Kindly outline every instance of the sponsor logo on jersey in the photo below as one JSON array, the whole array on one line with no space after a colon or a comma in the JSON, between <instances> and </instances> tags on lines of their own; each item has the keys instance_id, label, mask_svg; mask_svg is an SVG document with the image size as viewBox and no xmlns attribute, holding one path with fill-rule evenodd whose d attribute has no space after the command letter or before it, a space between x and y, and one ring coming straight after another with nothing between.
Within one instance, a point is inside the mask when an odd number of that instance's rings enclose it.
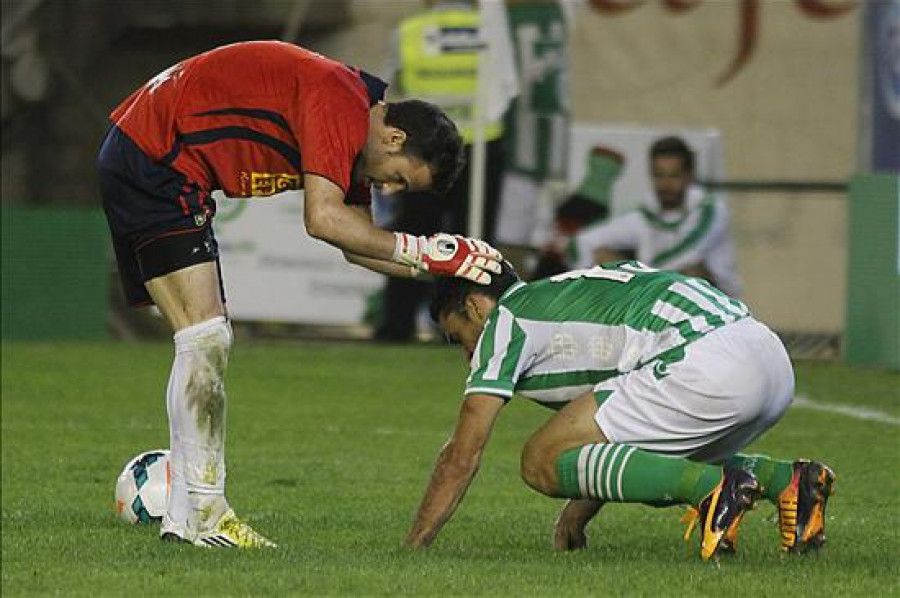
<instances>
[{"instance_id":1,"label":"sponsor logo on jersey","mask_svg":"<svg viewBox=\"0 0 900 598\"><path fill-rule=\"evenodd\" d=\"M658 360L653 367L653 371L654 375L658 380L668 376L670 373L668 369L668 364L662 360Z\"/></svg>"},{"instance_id":2,"label":"sponsor logo on jersey","mask_svg":"<svg viewBox=\"0 0 900 598\"><path fill-rule=\"evenodd\" d=\"M551 340L551 352L556 359L567 360L572 360L577 356L579 349L577 342L572 334L564 333L556 333Z\"/></svg>"},{"instance_id":3,"label":"sponsor logo on jersey","mask_svg":"<svg viewBox=\"0 0 900 598\"><path fill-rule=\"evenodd\" d=\"M300 188L300 174L254 172L246 173L242 172L240 176L242 191L245 195L254 196L267 196L278 193L291 190L295 190ZM245 188L249 181L249 189Z\"/></svg>"}]
</instances>

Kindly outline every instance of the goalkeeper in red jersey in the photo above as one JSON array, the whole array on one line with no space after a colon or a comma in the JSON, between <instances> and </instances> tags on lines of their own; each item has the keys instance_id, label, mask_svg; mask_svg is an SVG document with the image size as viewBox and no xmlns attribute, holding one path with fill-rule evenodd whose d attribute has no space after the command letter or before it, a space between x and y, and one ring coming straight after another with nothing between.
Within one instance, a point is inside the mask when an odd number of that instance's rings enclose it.
<instances>
[{"instance_id":1,"label":"goalkeeper in red jersey","mask_svg":"<svg viewBox=\"0 0 900 598\"><path fill-rule=\"evenodd\" d=\"M103 142L98 161L101 192L126 298L132 306L156 305L174 333L175 355L167 391L172 464L172 487L160 537L207 546L263 547L275 545L236 516L225 498L225 371L233 338L227 316L216 241L211 227L215 214L214 189L233 197L265 196L292 189L305 190L304 217L307 233L342 250L348 261L391 276L414 276L422 272L489 282L491 272L500 272L499 254L482 241L441 234L428 238L381 230L371 223L369 188L374 186L384 193L448 188L462 167L461 139L453 123L435 106L418 100L384 104L384 81L294 45L271 41L236 43L189 58L159 73L111 112L112 124Z\"/></svg>"}]
</instances>

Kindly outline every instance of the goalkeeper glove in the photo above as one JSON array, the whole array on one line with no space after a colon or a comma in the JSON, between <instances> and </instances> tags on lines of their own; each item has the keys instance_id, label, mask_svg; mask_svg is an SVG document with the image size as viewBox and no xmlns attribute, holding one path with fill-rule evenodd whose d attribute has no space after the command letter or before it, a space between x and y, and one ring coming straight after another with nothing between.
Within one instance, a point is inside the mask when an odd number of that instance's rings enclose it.
<instances>
[{"instance_id":1,"label":"goalkeeper glove","mask_svg":"<svg viewBox=\"0 0 900 598\"><path fill-rule=\"evenodd\" d=\"M462 277L484 285L491 283L490 273L500 273L502 256L498 251L483 241L458 235L439 233L430 237L418 236L395 232L396 243L393 258L394 262L410 266L419 272L428 272L435 275Z\"/></svg>"}]
</instances>

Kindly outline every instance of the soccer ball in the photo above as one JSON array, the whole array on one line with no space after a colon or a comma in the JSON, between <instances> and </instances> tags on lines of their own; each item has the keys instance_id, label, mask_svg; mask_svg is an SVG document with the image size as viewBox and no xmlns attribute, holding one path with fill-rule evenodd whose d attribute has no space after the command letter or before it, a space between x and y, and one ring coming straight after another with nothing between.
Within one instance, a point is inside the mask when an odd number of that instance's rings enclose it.
<instances>
[{"instance_id":1,"label":"soccer ball","mask_svg":"<svg viewBox=\"0 0 900 598\"><path fill-rule=\"evenodd\" d=\"M115 493L115 505L118 516L123 520L130 523L140 523L159 522L165 512L170 487L169 450L157 449L139 454L127 463L117 479Z\"/></svg>"}]
</instances>

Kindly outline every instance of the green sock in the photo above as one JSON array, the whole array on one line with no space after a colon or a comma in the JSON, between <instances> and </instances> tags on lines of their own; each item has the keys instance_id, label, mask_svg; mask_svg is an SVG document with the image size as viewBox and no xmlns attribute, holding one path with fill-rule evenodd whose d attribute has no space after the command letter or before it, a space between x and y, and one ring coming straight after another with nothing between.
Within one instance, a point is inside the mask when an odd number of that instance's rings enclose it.
<instances>
[{"instance_id":1,"label":"green sock","mask_svg":"<svg viewBox=\"0 0 900 598\"><path fill-rule=\"evenodd\" d=\"M753 473L759 480L764 489L763 496L773 502L777 501L779 495L789 484L793 475L793 462L773 459L764 455L751 455L737 454L726 462L733 468L740 468Z\"/></svg>"},{"instance_id":2,"label":"green sock","mask_svg":"<svg viewBox=\"0 0 900 598\"><path fill-rule=\"evenodd\" d=\"M616 444L592 444L569 450L562 454L557 461L557 469L560 493L567 498L590 498L613 502L671 504L679 503L696 505L720 482L722 473L721 468L680 458L671 458L626 445Z\"/></svg>"}]
</instances>

